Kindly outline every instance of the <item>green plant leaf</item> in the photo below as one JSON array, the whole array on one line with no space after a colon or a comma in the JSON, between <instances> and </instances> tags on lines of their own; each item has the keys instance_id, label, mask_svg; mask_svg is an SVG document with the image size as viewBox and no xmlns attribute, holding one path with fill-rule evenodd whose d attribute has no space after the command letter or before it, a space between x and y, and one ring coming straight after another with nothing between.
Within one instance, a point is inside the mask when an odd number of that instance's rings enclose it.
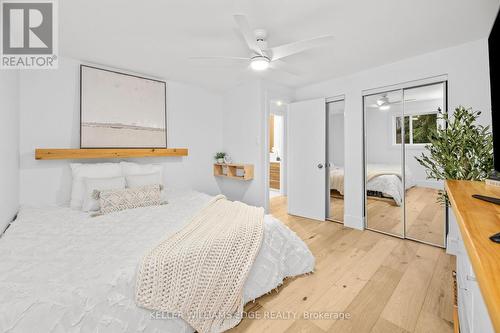
<instances>
[{"instance_id":1,"label":"green plant leaf","mask_svg":"<svg viewBox=\"0 0 500 333\"><path fill-rule=\"evenodd\" d=\"M428 128L431 132L428 136L430 143L425 146L426 152L414 158L425 168L427 179L444 180L448 179L467 180L483 180L487 178L493 168L493 142L490 127L477 124L475 124L481 112L460 106L455 109L452 117L439 109L438 119L442 119L445 124L444 128ZM440 191L438 198L438 202L448 205L448 199L445 191Z\"/></svg>"}]
</instances>

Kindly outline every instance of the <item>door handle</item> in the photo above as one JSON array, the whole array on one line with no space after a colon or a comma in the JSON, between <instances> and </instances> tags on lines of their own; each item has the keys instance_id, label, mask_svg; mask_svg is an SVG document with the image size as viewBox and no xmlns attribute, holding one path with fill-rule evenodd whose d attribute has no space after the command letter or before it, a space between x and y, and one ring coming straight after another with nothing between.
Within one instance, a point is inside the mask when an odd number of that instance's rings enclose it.
<instances>
[{"instance_id":1,"label":"door handle","mask_svg":"<svg viewBox=\"0 0 500 333\"><path fill-rule=\"evenodd\" d=\"M320 169L324 168L323 167L323 164L321 163L320 163L316 166Z\"/></svg>"}]
</instances>

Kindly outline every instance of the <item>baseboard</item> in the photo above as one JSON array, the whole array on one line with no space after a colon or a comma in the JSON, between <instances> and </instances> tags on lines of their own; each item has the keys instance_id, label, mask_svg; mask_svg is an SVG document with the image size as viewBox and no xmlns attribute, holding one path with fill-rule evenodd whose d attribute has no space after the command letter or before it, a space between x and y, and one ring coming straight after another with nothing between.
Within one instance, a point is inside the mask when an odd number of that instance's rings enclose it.
<instances>
[{"instance_id":1,"label":"baseboard","mask_svg":"<svg viewBox=\"0 0 500 333\"><path fill-rule=\"evenodd\" d=\"M344 215L344 226L359 230L364 230L364 218L362 217L349 215L345 214L347 215Z\"/></svg>"},{"instance_id":2,"label":"baseboard","mask_svg":"<svg viewBox=\"0 0 500 333\"><path fill-rule=\"evenodd\" d=\"M446 253L451 255L455 255L456 256L458 252L458 245L460 241L461 240L452 237L451 238L449 234L448 237L446 239Z\"/></svg>"}]
</instances>

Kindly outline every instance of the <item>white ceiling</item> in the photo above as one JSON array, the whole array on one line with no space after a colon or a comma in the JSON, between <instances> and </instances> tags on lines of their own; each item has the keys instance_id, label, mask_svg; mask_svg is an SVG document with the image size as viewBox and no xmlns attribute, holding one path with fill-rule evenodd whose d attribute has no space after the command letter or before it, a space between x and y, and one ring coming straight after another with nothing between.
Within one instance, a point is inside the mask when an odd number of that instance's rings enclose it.
<instances>
[{"instance_id":1,"label":"white ceiling","mask_svg":"<svg viewBox=\"0 0 500 333\"><path fill-rule=\"evenodd\" d=\"M220 0L150 0L146 1L118 0L59 0L60 48L61 55L154 76L197 84L215 91L221 91L252 77L262 77L271 81L294 87L335 77L488 36L491 25L498 10L500 0L336 0L250 0L242 1ZM282 59L301 73L300 78L273 71L255 73L238 63L217 63L212 66L186 59L191 56L248 56L248 52L232 18L235 13L247 14L252 28L267 28L269 45L273 46L332 33L337 38L332 45L312 50Z\"/></svg>"}]
</instances>

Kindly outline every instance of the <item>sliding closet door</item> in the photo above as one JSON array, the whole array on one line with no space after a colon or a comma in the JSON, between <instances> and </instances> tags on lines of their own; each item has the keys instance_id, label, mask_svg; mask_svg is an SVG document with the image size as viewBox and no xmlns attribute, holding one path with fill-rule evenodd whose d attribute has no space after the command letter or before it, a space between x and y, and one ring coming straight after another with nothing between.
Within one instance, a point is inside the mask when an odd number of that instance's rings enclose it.
<instances>
[{"instance_id":1,"label":"sliding closet door","mask_svg":"<svg viewBox=\"0 0 500 333\"><path fill-rule=\"evenodd\" d=\"M445 243L445 209L437 201L439 191L443 189L443 183L427 178L425 170L416 159L423 153L428 154L425 147L429 142L429 135L439 127L444 125L438 111L446 111L446 83L439 83L404 90L405 135L405 155L406 175L405 179L406 197L405 201L406 219L406 237L412 239L444 247Z\"/></svg>"},{"instance_id":2,"label":"sliding closet door","mask_svg":"<svg viewBox=\"0 0 500 333\"><path fill-rule=\"evenodd\" d=\"M402 89L364 97L365 135L365 160L366 224L367 228L400 237L404 237L404 195L403 148L402 142L406 140L403 123L403 94Z\"/></svg>"},{"instance_id":3,"label":"sliding closet door","mask_svg":"<svg viewBox=\"0 0 500 333\"><path fill-rule=\"evenodd\" d=\"M289 125L288 137L289 141L288 158L288 213L317 220L325 220L326 206L325 192L326 184L325 162L326 158L326 122L325 99L314 99L290 104L288 120Z\"/></svg>"},{"instance_id":4,"label":"sliding closet door","mask_svg":"<svg viewBox=\"0 0 500 333\"><path fill-rule=\"evenodd\" d=\"M333 221L343 223L344 219L344 145L344 117L345 101L342 99L338 100L330 101L326 103L327 111L327 162L328 160L327 170L328 176L327 175L328 197L327 202L328 214L327 212L328 219Z\"/></svg>"}]
</instances>

